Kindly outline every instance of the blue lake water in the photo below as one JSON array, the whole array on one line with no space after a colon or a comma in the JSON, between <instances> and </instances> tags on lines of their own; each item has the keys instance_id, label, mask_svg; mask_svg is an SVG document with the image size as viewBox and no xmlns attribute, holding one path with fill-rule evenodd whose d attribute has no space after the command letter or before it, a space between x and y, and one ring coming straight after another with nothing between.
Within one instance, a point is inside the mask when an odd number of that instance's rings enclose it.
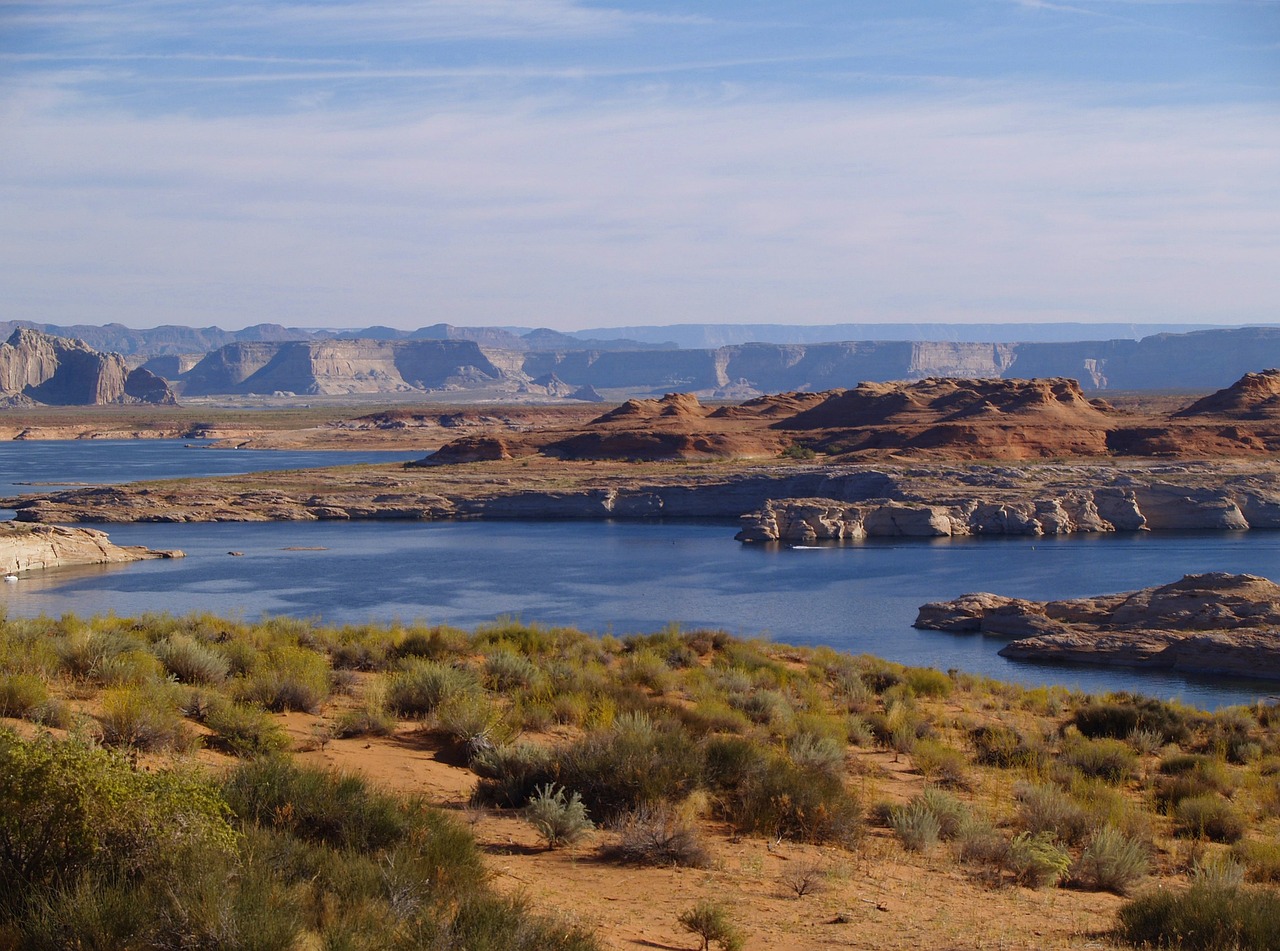
<instances>
[{"instance_id":1,"label":"blue lake water","mask_svg":"<svg viewBox=\"0 0 1280 951\"><path fill-rule=\"evenodd\" d=\"M368 462L405 461L422 458L427 452L367 452L206 449L207 443L187 440L98 440L42 441L0 441L0 497L55 491L66 486L109 484L155 479L218 475L233 475L259 471L321 467Z\"/></svg>"},{"instance_id":2,"label":"blue lake water","mask_svg":"<svg viewBox=\"0 0 1280 951\"><path fill-rule=\"evenodd\" d=\"M706 626L793 643L822 644L908 663L960 669L1029 684L1063 684L1093 691L1129 689L1209 707L1249 702L1276 691L1273 685L1128 670L1019 663L997 656L1002 640L915 630L910 625L920 604L980 589L1041 600L1128 589L1170 581L1185 573L1227 569L1280 577L1280 533L1211 533L1052 538L874 542L851 546L798 549L744 546L732 540L734 526L718 522L558 522L145 524L109 526L116 542L186 550L186 559L35 573L1 587L0 600L12 615L214 611L252 618L267 614L313 617L333 624L420 619L471 627L504 615L602 633L651 632L673 621L687 628Z\"/></svg>"}]
</instances>

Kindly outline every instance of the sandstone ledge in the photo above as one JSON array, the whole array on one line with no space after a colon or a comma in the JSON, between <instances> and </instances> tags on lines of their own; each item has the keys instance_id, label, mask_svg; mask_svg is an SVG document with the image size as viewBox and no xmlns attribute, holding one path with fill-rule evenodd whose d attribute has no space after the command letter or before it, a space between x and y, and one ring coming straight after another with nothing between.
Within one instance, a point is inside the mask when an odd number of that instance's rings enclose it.
<instances>
[{"instance_id":1,"label":"sandstone ledge","mask_svg":"<svg viewBox=\"0 0 1280 951\"><path fill-rule=\"evenodd\" d=\"M118 546L111 542L106 533L97 530L38 524L5 523L0 523L0 572L6 575L15 575L32 570L67 566L130 562L143 559L184 557L182 551L160 551L138 546Z\"/></svg>"},{"instance_id":2,"label":"sandstone ledge","mask_svg":"<svg viewBox=\"0 0 1280 951\"><path fill-rule=\"evenodd\" d=\"M985 593L967 594L953 601L923 604L914 625L918 628L1016 638L998 653L1007 658L1149 668L1274 680L1280 679L1280 586L1259 576L1209 573L1186 576L1175 583L1125 593L1060 601L1036 602Z\"/></svg>"}]
</instances>

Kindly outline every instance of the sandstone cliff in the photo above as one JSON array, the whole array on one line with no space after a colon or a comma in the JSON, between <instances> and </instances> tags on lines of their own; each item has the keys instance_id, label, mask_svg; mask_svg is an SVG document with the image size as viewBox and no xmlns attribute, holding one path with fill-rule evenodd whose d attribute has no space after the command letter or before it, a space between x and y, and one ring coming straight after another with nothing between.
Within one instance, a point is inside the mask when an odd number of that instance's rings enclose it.
<instances>
[{"instance_id":1,"label":"sandstone cliff","mask_svg":"<svg viewBox=\"0 0 1280 951\"><path fill-rule=\"evenodd\" d=\"M165 381L146 371L130 371L121 355L99 353L80 341L50 336L37 331L19 328L0 347L0 399L24 400L53 405L89 405L130 402L173 403L173 394Z\"/></svg>"},{"instance_id":2,"label":"sandstone cliff","mask_svg":"<svg viewBox=\"0 0 1280 951\"><path fill-rule=\"evenodd\" d=\"M1120 594L1053 602L1035 602L989 594L970 594L949 602L922 605L914 626L927 629L1017 638L999 652L1009 658L1171 669L1183 671L1280 680L1280 586L1257 576L1210 573L1187 576L1171 584Z\"/></svg>"},{"instance_id":3,"label":"sandstone cliff","mask_svg":"<svg viewBox=\"0 0 1280 951\"><path fill-rule=\"evenodd\" d=\"M122 547L111 543L106 533L95 530L40 524L0 523L0 574L13 575L32 570L66 566L129 562L143 559L182 557L181 551L157 551L135 546Z\"/></svg>"}]
</instances>

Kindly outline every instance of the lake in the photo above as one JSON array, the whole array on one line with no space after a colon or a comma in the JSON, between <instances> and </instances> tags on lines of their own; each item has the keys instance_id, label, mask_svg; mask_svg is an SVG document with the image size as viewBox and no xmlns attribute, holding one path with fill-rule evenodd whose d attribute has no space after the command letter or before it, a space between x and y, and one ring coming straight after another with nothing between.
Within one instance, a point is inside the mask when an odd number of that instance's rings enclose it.
<instances>
[{"instance_id":1,"label":"lake","mask_svg":"<svg viewBox=\"0 0 1280 951\"><path fill-rule=\"evenodd\" d=\"M619 634L653 631L669 623L875 654L898 662L960 669L1027 684L1062 684L1092 691L1127 689L1210 707L1249 702L1278 690L1274 685L1129 670L1012 662L996 655L1002 640L915 630L910 625L920 604L980 589L1041 600L1137 588L1173 580L1185 573L1220 570L1280 577L1280 532L1205 533L940 540L891 540L804 549L744 546L732 540L736 526L720 522L376 522L145 524L108 526L115 542L186 550L187 559L34 573L1 587L0 600L12 615L212 611L252 618L271 613L314 618L337 624L419 619L470 627L507 615L528 621Z\"/></svg>"}]
</instances>

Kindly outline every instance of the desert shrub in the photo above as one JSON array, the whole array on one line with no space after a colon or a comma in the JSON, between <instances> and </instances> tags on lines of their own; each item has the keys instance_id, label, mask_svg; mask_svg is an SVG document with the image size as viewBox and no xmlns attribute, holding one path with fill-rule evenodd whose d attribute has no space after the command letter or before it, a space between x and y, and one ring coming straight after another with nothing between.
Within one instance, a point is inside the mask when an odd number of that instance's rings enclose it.
<instances>
[{"instance_id":1,"label":"desert shrub","mask_svg":"<svg viewBox=\"0 0 1280 951\"><path fill-rule=\"evenodd\" d=\"M1246 830L1246 821L1240 810L1228 801L1215 794L1206 794L1183 799L1174 806L1174 816L1177 835L1188 838L1206 838L1213 842L1233 843L1242 838Z\"/></svg>"},{"instance_id":2,"label":"desert shrub","mask_svg":"<svg viewBox=\"0 0 1280 951\"><path fill-rule=\"evenodd\" d=\"M1093 778L1097 778L1113 784L1124 782L1134 774L1136 767L1136 754L1124 741L1109 738L1091 739L1084 738L1066 742L1055 761L1059 774L1068 777L1071 771Z\"/></svg>"},{"instance_id":3,"label":"desert shrub","mask_svg":"<svg viewBox=\"0 0 1280 951\"><path fill-rule=\"evenodd\" d=\"M894 808L891 813L890 820L893 830L904 847L911 851L928 852L940 842L940 831L941 827L938 817L920 800L916 799L905 805Z\"/></svg>"},{"instance_id":4,"label":"desert shrub","mask_svg":"<svg viewBox=\"0 0 1280 951\"><path fill-rule=\"evenodd\" d=\"M397 798L372 789L365 779L355 774L300 767L282 758L265 757L238 765L222 782L223 793L232 811L242 823L284 831L294 836L334 847L368 851L390 848L404 836L410 821Z\"/></svg>"},{"instance_id":5,"label":"desert shrub","mask_svg":"<svg viewBox=\"0 0 1280 951\"><path fill-rule=\"evenodd\" d=\"M929 781L948 788L967 789L970 785L970 778L965 757L960 751L937 741L923 740L916 743L911 752L912 762L916 769Z\"/></svg>"},{"instance_id":6,"label":"desert shrub","mask_svg":"<svg viewBox=\"0 0 1280 951\"><path fill-rule=\"evenodd\" d=\"M464 901L441 935L420 945L426 947L438 947L452 951L602 951L600 943L592 933L578 924L532 913L527 902L518 897L481 894Z\"/></svg>"},{"instance_id":7,"label":"desert shrub","mask_svg":"<svg viewBox=\"0 0 1280 951\"><path fill-rule=\"evenodd\" d=\"M1014 791L1018 804L1017 822L1023 830L1033 835L1047 833L1069 844L1076 844L1082 841L1091 829L1093 824L1088 813L1065 792L1056 786L1046 785L1019 785Z\"/></svg>"},{"instance_id":8,"label":"desert shrub","mask_svg":"<svg viewBox=\"0 0 1280 951\"><path fill-rule=\"evenodd\" d=\"M794 764L801 769L820 771L838 776L843 775L846 758L845 745L833 737L809 732L801 732L792 737L788 744L788 754Z\"/></svg>"},{"instance_id":9,"label":"desert shrub","mask_svg":"<svg viewBox=\"0 0 1280 951\"><path fill-rule=\"evenodd\" d=\"M189 862L194 854L230 851L235 843L223 804L211 785L189 773L175 770L148 772L133 770L121 755L72 741L56 741L48 737L27 742L6 731L0 731L0 848L0 909L18 910L38 889L71 886L90 871L104 880L147 872L164 874Z\"/></svg>"},{"instance_id":10,"label":"desert shrub","mask_svg":"<svg viewBox=\"0 0 1280 951\"><path fill-rule=\"evenodd\" d=\"M180 682L190 684L219 684L225 681L230 673L230 664L225 656L209 648L187 635L175 634L153 645L152 650L168 674Z\"/></svg>"},{"instance_id":11,"label":"desert shrub","mask_svg":"<svg viewBox=\"0 0 1280 951\"><path fill-rule=\"evenodd\" d=\"M548 783L552 776L552 753L544 747L522 742L501 745L482 751L471 762L471 769L481 777L474 794L477 801L503 807L517 807L526 804L538 786Z\"/></svg>"},{"instance_id":12,"label":"desert shrub","mask_svg":"<svg viewBox=\"0 0 1280 951\"><path fill-rule=\"evenodd\" d=\"M389 736L394 733L397 725L395 717L383 709L366 705L353 710L344 711L336 720L333 735L339 738L350 738L362 736Z\"/></svg>"},{"instance_id":13,"label":"desert shrub","mask_svg":"<svg viewBox=\"0 0 1280 951\"><path fill-rule=\"evenodd\" d=\"M389 708L399 716L418 718L428 716L445 700L455 695L477 689L478 685L470 672L439 662L427 660L414 660L390 678L387 687Z\"/></svg>"},{"instance_id":14,"label":"desert shrub","mask_svg":"<svg viewBox=\"0 0 1280 951\"><path fill-rule=\"evenodd\" d=\"M43 678L35 674L21 673L2 673L0 677L0 717L7 717L24 719L32 717L48 700L48 690Z\"/></svg>"},{"instance_id":15,"label":"desert shrub","mask_svg":"<svg viewBox=\"0 0 1280 951\"><path fill-rule=\"evenodd\" d=\"M979 726L969 731L968 738L973 751L974 760L979 764L1004 768L1039 768L1046 759L1043 748L1029 744L1017 730L1003 724Z\"/></svg>"},{"instance_id":16,"label":"desert shrub","mask_svg":"<svg viewBox=\"0 0 1280 951\"><path fill-rule=\"evenodd\" d=\"M1091 835L1073 869L1073 878L1093 889L1127 895L1147 873L1149 862L1148 850L1144 844L1125 835L1113 826L1107 824Z\"/></svg>"},{"instance_id":17,"label":"desert shrub","mask_svg":"<svg viewBox=\"0 0 1280 951\"><path fill-rule=\"evenodd\" d=\"M717 745L714 788L721 813L740 830L811 842L831 842L846 846L855 844L863 832L862 810L857 798L847 790L841 778L828 772L798 767L787 758L763 749L753 754L720 741ZM708 750L709 780L712 774L710 746ZM732 785L722 785L729 779ZM731 780L735 772L737 782Z\"/></svg>"},{"instance_id":18,"label":"desert shrub","mask_svg":"<svg viewBox=\"0 0 1280 951\"><path fill-rule=\"evenodd\" d=\"M496 690L505 691L528 687L540 678L541 673L536 664L527 657L506 648L500 648L487 654L484 661L484 674L486 683Z\"/></svg>"},{"instance_id":19,"label":"desert shrub","mask_svg":"<svg viewBox=\"0 0 1280 951\"><path fill-rule=\"evenodd\" d=\"M665 657L651 649L641 649L624 657L619 674L625 682L642 686L660 695L667 691L672 681L671 670Z\"/></svg>"},{"instance_id":20,"label":"desert shrub","mask_svg":"<svg viewBox=\"0 0 1280 951\"><path fill-rule=\"evenodd\" d=\"M952 679L942 672L933 668L909 667L903 673L903 681L916 696L925 697L944 698L950 695L954 685Z\"/></svg>"},{"instance_id":21,"label":"desert shrub","mask_svg":"<svg viewBox=\"0 0 1280 951\"><path fill-rule=\"evenodd\" d=\"M577 791L567 795L564 787L549 783L536 790L529 800L523 814L525 819L535 828L549 849L576 842L595 828L580 795Z\"/></svg>"},{"instance_id":22,"label":"desert shrub","mask_svg":"<svg viewBox=\"0 0 1280 951\"><path fill-rule=\"evenodd\" d=\"M300 647L283 646L273 648L257 657L246 679L236 685L235 694L243 702L256 703L276 712L288 710L315 712L330 694L330 670L328 661L323 655Z\"/></svg>"},{"instance_id":23,"label":"desert shrub","mask_svg":"<svg viewBox=\"0 0 1280 951\"><path fill-rule=\"evenodd\" d=\"M794 712L786 696L776 690L754 690L749 692L729 694L729 703L735 708L740 710L755 723L768 726L784 727L793 718Z\"/></svg>"},{"instance_id":24,"label":"desert shrub","mask_svg":"<svg viewBox=\"0 0 1280 951\"><path fill-rule=\"evenodd\" d=\"M204 725L212 731L212 735L208 740L209 744L233 755L245 757L264 755L288 749L290 739L278 722L261 708L219 699L209 704L203 719Z\"/></svg>"},{"instance_id":25,"label":"desert shrub","mask_svg":"<svg viewBox=\"0 0 1280 951\"><path fill-rule=\"evenodd\" d=\"M100 719L103 742L109 746L125 746L144 751L168 749L183 750L190 748L194 741L194 737L179 715L174 697L162 687L124 687L107 691L104 695Z\"/></svg>"},{"instance_id":26,"label":"desert shrub","mask_svg":"<svg viewBox=\"0 0 1280 951\"><path fill-rule=\"evenodd\" d=\"M871 747L875 742L875 734L870 723L861 714L851 713L846 719L846 731L851 744L861 747Z\"/></svg>"},{"instance_id":27,"label":"desert shrub","mask_svg":"<svg viewBox=\"0 0 1280 951\"><path fill-rule=\"evenodd\" d=\"M70 678L78 680L89 680L101 683L101 674L106 664L121 653L135 649L140 645L132 639L118 634L100 632L63 620L64 632L54 641L60 670Z\"/></svg>"},{"instance_id":28,"label":"desert shrub","mask_svg":"<svg viewBox=\"0 0 1280 951\"><path fill-rule=\"evenodd\" d=\"M667 720L656 723L643 714L625 714L617 717L611 727L594 731L558 753L559 781L581 794L593 814L609 821L643 804L683 799L699 785L703 769L702 752L685 729L678 722Z\"/></svg>"},{"instance_id":29,"label":"desert shrub","mask_svg":"<svg viewBox=\"0 0 1280 951\"><path fill-rule=\"evenodd\" d=\"M1280 895L1267 889L1217 886L1195 882L1186 891L1153 890L1120 908L1118 932L1122 939L1137 947L1181 949L1188 951L1269 951L1280 946Z\"/></svg>"},{"instance_id":30,"label":"desert shrub","mask_svg":"<svg viewBox=\"0 0 1280 951\"><path fill-rule=\"evenodd\" d=\"M1272 839L1239 840L1233 847L1232 854L1245 868L1249 881L1264 883L1280 883L1280 843Z\"/></svg>"},{"instance_id":31,"label":"desert shrub","mask_svg":"<svg viewBox=\"0 0 1280 951\"><path fill-rule=\"evenodd\" d=\"M944 840L952 840L958 837L962 830L970 821L969 809L962 802L952 795L936 787L927 787L917 798L939 821L939 836Z\"/></svg>"},{"instance_id":32,"label":"desert shrub","mask_svg":"<svg viewBox=\"0 0 1280 951\"><path fill-rule=\"evenodd\" d=\"M709 901L702 901L678 915L678 921L684 929L698 936L702 940L701 950L706 951L714 941L724 951L740 951L745 940L740 930L733 924L728 908L719 902Z\"/></svg>"},{"instance_id":33,"label":"desert shrub","mask_svg":"<svg viewBox=\"0 0 1280 951\"><path fill-rule=\"evenodd\" d=\"M1007 861L1010 842L988 821L971 819L961 827L955 840L957 856L962 862L984 865L997 869L1004 867Z\"/></svg>"},{"instance_id":34,"label":"desert shrub","mask_svg":"<svg viewBox=\"0 0 1280 951\"><path fill-rule=\"evenodd\" d=\"M1156 755L1166 743L1161 731L1137 727L1125 737L1126 742L1140 755Z\"/></svg>"},{"instance_id":35,"label":"desert shrub","mask_svg":"<svg viewBox=\"0 0 1280 951\"><path fill-rule=\"evenodd\" d=\"M1162 760L1159 766L1159 775L1155 778L1154 794L1157 805L1166 808L1173 806L1185 799L1212 793L1229 793L1233 787L1231 779L1222 761L1207 756L1194 754L1175 754Z\"/></svg>"},{"instance_id":36,"label":"desert shrub","mask_svg":"<svg viewBox=\"0 0 1280 951\"><path fill-rule=\"evenodd\" d=\"M453 742L461 746L468 762L481 752L508 740L513 732L508 725L501 710L486 697L475 693L459 693L448 698L436 708L435 719L437 726Z\"/></svg>"},{"instance_id":37,"label":"desert shrub","mask_svg":"<svg viewBox=\"0 0 1280 951\"><path fill-rule=\"evenodd\" d=\"M696 822L682 814L670 804L663 803L656 805L644 805L623 817L617 824L618 841L602 851L606 857L618 861L642 865L655 865L703 868L710 864L710 855Z\"/></svg>"},{"instance_id":38,"label":"desert shrub","mask_svg":"<svg viewBox=\"0 0 1280 951\"><path fill-rule=\"evenodd\" d=\"M1203 719L1203 715L1193 709L1169 702L1121 692L1102 700L1091 700L1076 711L1070 722L1086 737L1124 739L1136 729L1158 731L1166 742L1185 743Z\"/></svg>"},{"instance_id":39,"label":"desert shrub","mask_svg":"<svg viewBox=\"0 0 1280 951\"><path fill-rule=\"evenodd\" d=\"M1006 866L1018 882L1033 888L1052 886L1068 873L1071 863L1070 853L1057 843L1054 836L1047 832L1036 833L1022 832L1010 841L1006 858Z\"/></svg>"},{"instance_id":40,"label":"desert shrub","mask_svg":"<svg viewBox=\"0 0 1280 951\"><path fill-rule=\"evenodd\" d=\"M1235 707L1219 710L1207 717L1200 746L1204 749L1233 763L1244 764L1257 758L1261 753L1261 747L1253 737L1260 724L1251 711L1245 708Z\"/></svg>"}]
</instances>

